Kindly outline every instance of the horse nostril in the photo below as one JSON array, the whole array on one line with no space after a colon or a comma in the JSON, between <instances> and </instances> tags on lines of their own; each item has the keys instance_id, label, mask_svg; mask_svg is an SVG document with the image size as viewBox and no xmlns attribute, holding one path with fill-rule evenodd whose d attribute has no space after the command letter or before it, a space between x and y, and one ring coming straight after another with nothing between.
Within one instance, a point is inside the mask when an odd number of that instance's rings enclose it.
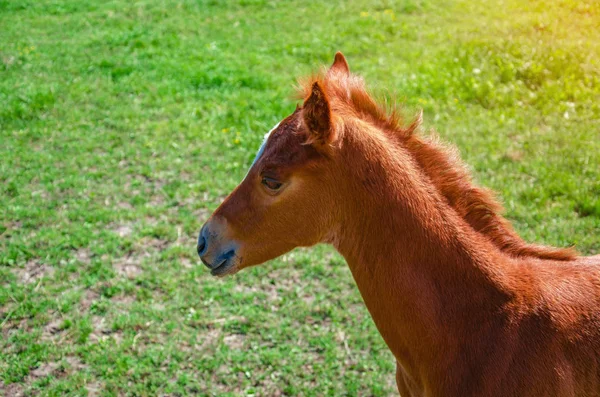
<instances>
[{"instance_id":1,"label":"horse nostril","mask_svg":"<svg viewBox=\"0 0 600 397\"><path fill-rule=\"evenodd\" d=\"M201 256L205 253L207 244L206 243L206 239L203 237L205 236L200 235L198 239L197 251L199 256Z\"/></svg>"},{"instance_id":2,"label":"horse nostril","mask_svg":"<svg viewBox=\"0 0 600 397\"><path fill-rule=\"evenodd\" d=\"M231 249L222 255L222 258L226 260L228 260L235 256L236 254L235 249Z\"/></svg>"}]
</instances>

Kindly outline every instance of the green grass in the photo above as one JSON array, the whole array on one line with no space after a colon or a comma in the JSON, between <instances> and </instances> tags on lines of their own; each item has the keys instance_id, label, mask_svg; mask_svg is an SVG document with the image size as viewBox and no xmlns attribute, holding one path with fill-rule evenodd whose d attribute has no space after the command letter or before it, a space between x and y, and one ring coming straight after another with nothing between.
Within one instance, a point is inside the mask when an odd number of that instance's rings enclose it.
<instances>
[{"instance_id":1,"label":"green grass","mask_svg":"<svg viewBox=\"0 0 600 397\"><path fill-rule=\"evenodd\" d=\"M332 61L335 50L343 50L353 70L363 74L375 91L405 103L407 117L424 108L426 127L434 127L443 138L457 145L479 182L498 191L516 228L528 240L563 246L573 244L584 254L600 253L600 8L595 0L519 1L414 0L331 3L252 0L227 1L74 1L0 0L0 293L0 394L83 395L189 395L394 395L393 359L372 323L342 259L327 246L297 251L223 281L211 278L195 257L195 239L200 226L222 199L242 179L265 131L293 110L292 87L296 78Z\"/></svg>"}]
</instances>

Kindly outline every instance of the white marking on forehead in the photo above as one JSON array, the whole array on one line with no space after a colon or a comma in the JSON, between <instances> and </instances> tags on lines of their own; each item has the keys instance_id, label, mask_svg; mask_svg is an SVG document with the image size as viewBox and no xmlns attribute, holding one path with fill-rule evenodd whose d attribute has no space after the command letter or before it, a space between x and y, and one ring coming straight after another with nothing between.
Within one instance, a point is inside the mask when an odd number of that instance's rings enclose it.
<instances>
[{"instance_id":1,"label":"white marking on forehead","mask_svg":"<svg viewBox=\"0 0 600 397\"><path fill-rule=\"evenodd\" d=\"M252 168L258 161L264 152L268 139L273 132L277 129L280 124L281 123L277 123L271 130L264 135L263 141L246 175L247 176Z\"/></svg>"},{"instance_id":2,"label":"white marking on forehead","mask_svg":"<svg viewBox=\"0 0 600 397\"><path fill-rule=\"evenodd\" d=\"M267 141L270 136L278 127L280 123L277 123L271 130L264 135L263 141L258 151L252 164L253 165L257 162L262 155L266 147L266 145Z\"/></svg>"}]
</instances>

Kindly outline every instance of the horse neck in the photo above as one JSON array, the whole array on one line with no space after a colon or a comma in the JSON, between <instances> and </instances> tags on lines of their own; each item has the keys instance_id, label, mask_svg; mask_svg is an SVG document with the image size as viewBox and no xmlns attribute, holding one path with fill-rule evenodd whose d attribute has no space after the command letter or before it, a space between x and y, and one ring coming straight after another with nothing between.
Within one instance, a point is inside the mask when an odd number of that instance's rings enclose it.
<instances>
[{"instance_id":1,"label":"horse neck","mask_svg":"<svg viewBox=\"0 0 600 397\"><path fill-rule=\"evenodd\" d=\"M332 239L333 244L345 258L366 304L380 332L397 359L407 368L417 366L434 367L445 359L435 354L442 351L448 359L452 348L459 346L478 324L490 324L485 317L503 305L510 297L509 277L501 269L509 267L509 261L488 242L471 229L441 198L419 172L411 158L400 148L389 149L393 146L384 140L367 143L347 142L345 161L351 175L343 203L342 219Z\"/></svg>"}]
</instances>

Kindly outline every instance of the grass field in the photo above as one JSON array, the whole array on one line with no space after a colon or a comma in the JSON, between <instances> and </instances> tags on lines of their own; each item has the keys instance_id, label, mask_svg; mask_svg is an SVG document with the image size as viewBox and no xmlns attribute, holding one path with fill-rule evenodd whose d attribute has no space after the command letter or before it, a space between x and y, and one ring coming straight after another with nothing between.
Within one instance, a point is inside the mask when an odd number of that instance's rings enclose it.
<instances>
[{"instance_id":1,"label":"grass field","mask_svg":"<svg viewBox=\"0 0 600 397\"><path fill-rule=\"evenodd\" d=\"M505 204L508 217L527 240L562 246L573 244L584 254L600 253L600 4L595 0L483 0L427 0L330 2L245 0L229 1L178 0L150 1L0 0L0 395L284 395L379 396L394 395L394 361L370 319L343 260L328 247L297 250L277 260L223 280L213 279L198 261L195 250L197 232L210 213L244 176L265 132L294 109L293 86L295 79L331 62L336 49L344 51L352 70L363 74L375 92L404 103L408 118L423 108L426 127L434 127L443 138L457 145L479 182L496 190Z\"/></svg>"}]
</instances>

